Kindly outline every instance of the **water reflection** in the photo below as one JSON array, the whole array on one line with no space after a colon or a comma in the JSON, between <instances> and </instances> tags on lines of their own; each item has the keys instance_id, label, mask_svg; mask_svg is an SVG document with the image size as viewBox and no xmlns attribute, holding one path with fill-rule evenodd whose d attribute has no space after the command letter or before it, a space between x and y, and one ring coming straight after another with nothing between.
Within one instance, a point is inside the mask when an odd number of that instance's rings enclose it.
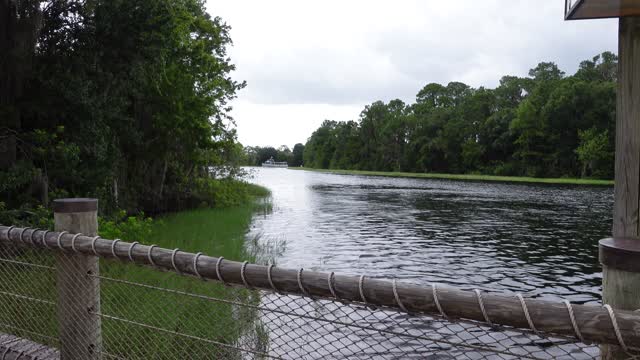
<instances>
[{"instance_id":1,"label":"water reflection","mask_svg":"<svg viewBox=\"0 0 640 360\"><path fill-rule=\"evenodd\" d=\"M294 170L257 168L252 181L266 186L273 191L273 212L255 217L249 237L254 238L260 233L259 241L280 246L276 262L281 266L403 279L417 283L439 282L465 288L521 292L527 296L552 298L563 297L575 302L594 302L599 300L601 275L597 259L597 241L610 233L613 192L611 188L492 183L478 183L423 179L404 179L326 174Z\"/></svg>"}]
</instances>

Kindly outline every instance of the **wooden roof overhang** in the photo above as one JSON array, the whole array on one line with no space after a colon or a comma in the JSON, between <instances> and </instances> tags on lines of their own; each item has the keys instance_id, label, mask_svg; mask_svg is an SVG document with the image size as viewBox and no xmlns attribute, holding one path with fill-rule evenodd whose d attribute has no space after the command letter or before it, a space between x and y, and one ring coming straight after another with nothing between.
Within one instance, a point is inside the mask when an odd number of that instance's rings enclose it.
<instances>
[{"instance_id":1,"label":"wooden roof overhang","mask_svg":"<svg viewBox=\"0 0 640 360\"><path fill-rule=\"evenodd\" d=\"M565 0L565 20L591 19L624 17L629 16L640 16L640 0Z\"/></svg>"}]
</instances>

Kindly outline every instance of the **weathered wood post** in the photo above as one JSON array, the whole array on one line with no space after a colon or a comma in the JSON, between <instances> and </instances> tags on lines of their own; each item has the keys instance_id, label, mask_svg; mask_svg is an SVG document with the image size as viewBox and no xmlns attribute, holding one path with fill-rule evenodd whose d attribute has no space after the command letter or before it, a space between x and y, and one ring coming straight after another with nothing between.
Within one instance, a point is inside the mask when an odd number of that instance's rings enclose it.
<instances>
[{"instance_id":1,"label":"weathered wood post","mask_svg":"<svg viewBox=\"0 0 640 360\"><path fill-rule=\"evenodd\" d=\"M615 199L613 219L613 239L600 240L600 260L603 266L603 303L611 305L615 309L633 310L640 309L640 225L640 17L621 17L619 21L619 50L617 104L615 170ZM603 359L627 358L627 356L620 348L603 346L602 351Z\"/></svg>"},{"instance_id":2,"label":"weathered wood post","mask_svg":"<svg viewBox=\"0 0 640 360\"><path fill-rule=\"evenodd\" d=\"M98 257L68 252L57 252L56 257L57 281L57 307L59 328L60 360L72 360L95 359L101 358L101 319L97 314L100 310L100 287L99 280L94 276L99 274ZM54 200L53 206L56 231L66 231L70 233L80 233L90 236L97 235L98 226L97 219L97 199L75 198Z\"/></svg>"},{"instance_id":3,"label":"weathered wood post","mask_svg":"<svg viewBox=\"0 0 640 360\"><path fill-rule=\"evenodd\" d=\"M612 18L619 18L618 43L618 77L616 115L615 171L615 199L613 215L613 238L601 240L599 249L600 261L603 266L603 303L616 309L629 310L640 310L640 1L594 0L565 0L565 20ZM628 357L620 346L601 346L601 355L603 359L615 359Z\"/></svg>"}]
</instances>

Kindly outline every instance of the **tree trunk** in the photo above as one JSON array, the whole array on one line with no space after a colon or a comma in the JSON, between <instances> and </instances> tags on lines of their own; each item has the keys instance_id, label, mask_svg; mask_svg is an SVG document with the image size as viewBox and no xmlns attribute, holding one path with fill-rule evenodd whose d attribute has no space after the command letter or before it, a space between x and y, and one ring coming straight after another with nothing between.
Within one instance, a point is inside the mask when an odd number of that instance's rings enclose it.
<instances>
[{"instance_id":1,"label":"tree trunk","mask_svg":"<svg viewBox=\"0 0 640 360\"><path fill-rule=\"evenodd\" d=\"M42 13L39 7L40 1L28 1L0 0L0 56L0 170L9 168L15 163L17 156L16 134L20 129L21 125L20 116L20 111L16 103L22 94L24 86L24 81L31 70L32 60L42 20Z\"/></svg>"},{"instance_id":2,"label":"tree trunk","mask_svg":"<svg viewBox=\"0 0 640 360\"><path fill-rule=\"evenodd\" d=\"M118 183L117 178L114 177L113 182L113 196L116 207L118 206L118 200L119 196L118 191Z\"/></svg>"},{"instance_id":3,"label":"tree trunk","mask_svg":"<svg viewBox=\"0 0 640 360\"><path fill-rule=\"evenodd\" d=\"M42 204L44 207L48 207L49 203L48 191L49 191L48 177L43 175L42 177L41 175L41 200Z\"/></svg>"},{"instance_id":4,"label":"tree trunk","mask_svg":"<svg viewBox=\"0 0 640 360\"><path fill-rule=\"evenodd\" d=\"M164 164L161 179L161 180L157 196L158 203L159 202L161 201L164 187L164 184L166 179L166 175L168 168L168 161L165 157Z\"/></svg>"}]
</instances>

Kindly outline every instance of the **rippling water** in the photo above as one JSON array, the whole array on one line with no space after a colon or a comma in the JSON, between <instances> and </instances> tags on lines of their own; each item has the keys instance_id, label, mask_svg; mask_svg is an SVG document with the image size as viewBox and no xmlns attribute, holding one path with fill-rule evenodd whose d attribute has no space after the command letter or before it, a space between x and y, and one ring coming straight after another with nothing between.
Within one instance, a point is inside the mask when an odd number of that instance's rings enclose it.
<instances>
[{"instance_id":1,"label":"rippling water","mask_svg":"<svg viewBox=\"0 0 640 360\"><path fill-rule=\"evenodd\" d=\"M339 175L295 170L256 168L252 181L267 187L273 191L273 212L255 216L249 236L264 245L278 248L275 262L280 266L399 279L421 284L436 282L466 288L477 288L492 291L520 292L529 297L566 298L573 302L599 302L601 275L597 257L597 240L610 235L613 189L602 187L487 183L424 179L410 179Z\"/></svg>"}]
</instances>

